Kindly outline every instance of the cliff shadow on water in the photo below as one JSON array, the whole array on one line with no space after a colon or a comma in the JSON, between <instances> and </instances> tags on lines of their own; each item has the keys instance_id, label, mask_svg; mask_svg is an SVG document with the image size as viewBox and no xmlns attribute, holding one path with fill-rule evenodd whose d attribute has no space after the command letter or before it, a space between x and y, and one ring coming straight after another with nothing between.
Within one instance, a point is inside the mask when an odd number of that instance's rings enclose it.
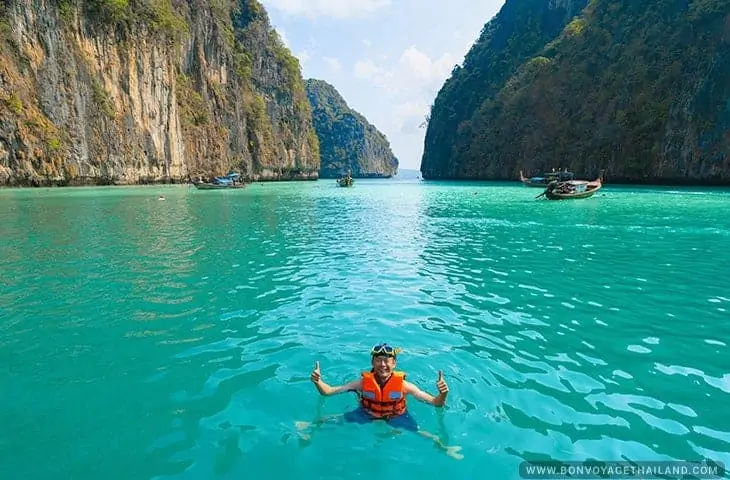
<instances>
[{"instance_id":1,"label":"cliff shadow on water","mask_svg":"<svg viewBox=\"0 0 730 480\"><path fill-rule=\"evenodd\" d=\"M265 10L257 1L193 0L172 3L168 0L131 0L119 3L99 0L58 0L53 2L8 0L0 5L0 185L59 185L181 182L238 171L251 181L317 179L319 167L319 142L312 126L311 113L299 65L270 24Z\"/></svg>"}]
</instances>

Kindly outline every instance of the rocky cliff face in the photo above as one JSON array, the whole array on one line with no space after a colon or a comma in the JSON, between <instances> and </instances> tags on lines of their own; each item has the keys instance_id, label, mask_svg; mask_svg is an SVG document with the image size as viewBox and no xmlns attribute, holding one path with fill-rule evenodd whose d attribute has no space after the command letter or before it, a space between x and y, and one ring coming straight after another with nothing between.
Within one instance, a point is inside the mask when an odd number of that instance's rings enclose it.
<instances>
[{"instance_id":1,"label":"rocky cliff face","mask_svg":"<svg viewBox=\"0 0 730 480\"><path fill-rule=\"evenodd\" d=\"M15 185L170 182L186 181L190 177L220 175L233 168L253 180L317 178L319 163L318 142L311 123L311 113L298 64L270 26L265 10L256 0L242 0L238 5L224 0L203 1L135 0L4 0L0 17L0 183Z\"/></svg>"},{"instance_id":2,"label":"rocky cliff face","mask_svg":"<svg viewBox=\"0 0 730 480\"><path fill-rule=\"evenodd\" d=\"M486 26L483 34L470 51L462 68L457 68L441 90L431 112L422 164L424 178L516 179L520 168L527 174L566 167L587 178L605 170L606 180L618 182L699 184L730 183L730 64L725 60L730 52L730 3L724 0L675 0L638 3L631 0L592 0L587 4L575 1L559 3L552 0L508 0L499 15ZM530 16L529 11L541 11L540 16Z\"/></svg>"},{"instance_id":3,"label":"rocky cliff face","mask_svg":"<svg viewBox=\"0 0 730 480\"><path fill-rule=\"evenodd\" d=\"M372 125L359 113L351 109L333 86L324 81L315 79L307 79L305 83L308 97L313 109L313 121L321 148L321 165L319 174L321 178L337 178L351 171L352 177L367 178L387 178L395 175L398 170L398 161L392 152L387 138Z\"/></svg>"},{"instance_id":4,"label":"rocky cliff face","mask_svg":"<svg viewBox=\"0 0 730 480\"><path fill-rule=\"evenodd\" d=\"M485 25L478 39L466 55L462 66L457 66L440 90L431 109L425 138L421 169L424 178L468 178L470 174L462 165L470 147L470 141L473 136L471 120L483 103L497 94L522 63L529 59L560 33L571 17L579 13L588 0L508 0L495 17ZM474 125L474 131L482 127Z\"/></svg>"}]
</instances>

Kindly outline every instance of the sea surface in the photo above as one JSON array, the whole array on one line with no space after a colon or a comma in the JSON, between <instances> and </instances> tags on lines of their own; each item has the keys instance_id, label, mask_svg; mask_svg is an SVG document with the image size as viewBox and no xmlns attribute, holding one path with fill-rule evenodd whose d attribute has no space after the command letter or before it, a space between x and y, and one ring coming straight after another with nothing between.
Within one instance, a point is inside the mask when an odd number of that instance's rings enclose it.
<instances>
[{"instance_id":1,"label":"sea surface","mask_svg":"<svg viewBox=\"0 0 730 480\"><path fill-rule=\"evenodd\" d=\"M199 191L183 186L28 189L0 189L0 478L5 479L285 479L393 478L518 479L522 460L713 460L730 464L730 189L607 186L593 198L574 201L535 200L540 191L512 183L357 180L353 188L337 188L333 179L314 182L253 184L240 191ZM381 422L363 425L339 423L336 416L357 406L353 393L321 398L308 377L317 360L325 381L333 385L352 380L369 367L369 348L382 340L403 348L397 364L418 387L435 394L439 369L451 389L445 409L410 400L409 407L423 434L395 429Z\"/></svg>"}]
</instances>

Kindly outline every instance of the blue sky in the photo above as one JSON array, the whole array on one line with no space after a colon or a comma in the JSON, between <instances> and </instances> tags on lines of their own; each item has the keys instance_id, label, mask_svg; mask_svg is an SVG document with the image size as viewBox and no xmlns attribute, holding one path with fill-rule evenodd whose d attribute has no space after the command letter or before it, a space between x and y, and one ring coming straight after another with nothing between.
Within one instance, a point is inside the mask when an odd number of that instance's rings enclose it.
<instances>
[{"instance_id":1,"label":"blue sky","mask_svg":"<svg viewBox=\"0 0 730 480\"><path fill-rule=\"evenodd\" d=\"M423 122L437 92L456 64L460 64L486 22L496 14L503 4L503 0L451 0L447 2L432 0L260 0L268 12L271 22L301 64L303 77L322 79L334 85L351 107L361 113L387 136L401 169L419 169L425 129L418 127Z\"/></svg>"}]
</instances>

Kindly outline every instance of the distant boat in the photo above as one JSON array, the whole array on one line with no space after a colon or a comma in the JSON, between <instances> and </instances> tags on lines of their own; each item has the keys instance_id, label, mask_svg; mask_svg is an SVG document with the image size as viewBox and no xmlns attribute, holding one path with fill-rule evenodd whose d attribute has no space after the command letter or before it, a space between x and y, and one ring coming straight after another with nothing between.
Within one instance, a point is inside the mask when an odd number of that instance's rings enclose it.
<instances>
[{"instance_id":1,"label":"distant boat","mask_svg":"<svg viewBox=\"0 0 730 480\"><path fill-rule=\"evenodd\" d=\"M351 187L354 185L354 181L352 177L345 177L337 179L337 182L338 186L343 187Z\"/></svg>"},{"instance_id":2,"label":"distant boat","mask_svg":"<svg viewBox=\"0 0 730 480\"><path fill-rule=\"evenodd\" d=\"M232 172L222 177L214 177L213 182L192 182L197 189L204 190L235 189L245 188L245 183L239 182L240 174Z\"/></svg>"},{"instance_id":3,"label":"distant boat","mask_svg":"<svg viewBox=\"0 0 730 480\"><path fill-rule=\"evenodd\" d=\"M542 176L537 176L528 178L524 176L522 170L520 170L520 181L525 185L529 187L537 187L544 188L553 181L570 181L574 179L574 174L566 170L562 171L554 171L546 173Z\"/></svg>"},{"instance_id":4,"label":"distant boat","mask_svg":"<svg viewBox=\"0 0 730 480\"><path fill-rule=\"evenodd\" d=\"M538 198L544 195L548 200L580 199L587 198L592 196L602 188L602 178L600 177L593 181L580 180L556 181L549 183L544 192L536 197Z\"/></svg>"},{"instance_id":5,"label":"distant boat","mask_svg":"<svg viewBox=\"0 0 730 480\"><path fill-rule=\"evenodd\" d=\"M348 168L346 175L342 177L337 179L337 182L338 186L343 187L352 187L354 184L354 180L351 175L351 172Z\"/></svg>"}]
</instances>

